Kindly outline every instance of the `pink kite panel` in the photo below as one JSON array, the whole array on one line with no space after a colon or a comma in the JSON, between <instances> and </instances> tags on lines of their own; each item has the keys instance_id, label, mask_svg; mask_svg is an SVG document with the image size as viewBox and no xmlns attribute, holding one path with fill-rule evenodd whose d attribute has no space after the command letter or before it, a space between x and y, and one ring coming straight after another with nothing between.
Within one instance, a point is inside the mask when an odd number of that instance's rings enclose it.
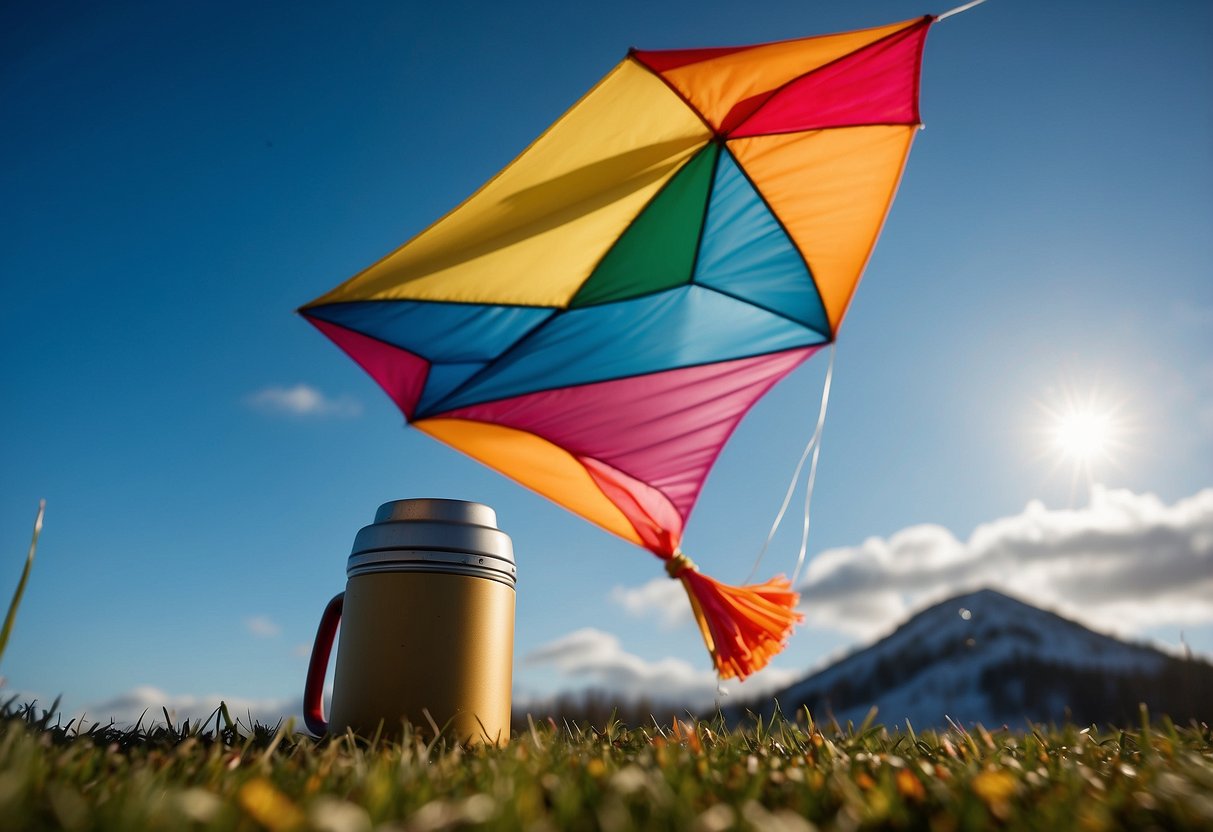
<instances>
[{"instance_id":1,"label":"pink kite panel","mask_svg":"<svg viewBox=\"0 0 1213 832\"><path fill-rule=\"evenodd\" d=\"M457 409L441 415L504 425L536 434L580 457L593 458L660 491L685 521L718 453L744 414L772 385L819 349L819 345L758 356L579 386L560 388Z\"/></svg>"},{"instance_id":2,"label":"pink kite panel","mask_svg":"<svg viewBox=\"0 0 1213 832\"><path fill-rule=\"evenodd\" d=\"M918 103L919 66L929 20L908 28L799 78L785 86L730 133L730 138L836 127L879 124L915 124L919 122Z\"/></svg>"},{"instance_id":3,"label":"pink kite panel","mask_svg":"<svg viewBox=\"0 0 1213 832\"><path fill-rule=\"evenodd\" d=\"M429 362L410 352L336 325L309 317L309 321L343 350L373 378L388 394L408 419L412 419L414 409L423 389L429 368Z\"/></svg>"},{"instance_id":4,"label":"pink kite panel","mask_svg":"<svg viewBox=\"0 0 1213 832\"><path fill-rule=\"evenodd\" d=\"M672 556L678 548L682 534L684 521L675 508L661 492L596 459L582 456L577 458L605 496L620 509L637 532L646 548L660 556Z\"/></svg>"}]
</instances>

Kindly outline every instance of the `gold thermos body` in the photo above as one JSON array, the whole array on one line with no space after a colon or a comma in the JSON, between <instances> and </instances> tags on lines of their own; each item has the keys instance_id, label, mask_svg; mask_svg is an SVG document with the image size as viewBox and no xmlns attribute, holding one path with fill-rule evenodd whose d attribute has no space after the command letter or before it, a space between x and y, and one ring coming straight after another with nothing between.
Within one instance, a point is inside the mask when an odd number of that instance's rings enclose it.
<instances>
[{"instance_id":1,"label":"gold thermos body","mask_svg":"<svg viewBox=\"0 0 1213 832\"><path fill-rule=\"evenodd\" d=\"M353 732L361 736L400 734L404 721L430 735L434 725L459 742L504 743L509 740L516 570L510 537L497 528L495 511L481 504L454 500L415 499L387 502L379 508L374 523L358 532L348 564L346 590L329 604L320 625L305 688L305 720L315 734ZM325 722L320 698L337 620L340 624L330 718Z\"/></svg>"}]
</instances>

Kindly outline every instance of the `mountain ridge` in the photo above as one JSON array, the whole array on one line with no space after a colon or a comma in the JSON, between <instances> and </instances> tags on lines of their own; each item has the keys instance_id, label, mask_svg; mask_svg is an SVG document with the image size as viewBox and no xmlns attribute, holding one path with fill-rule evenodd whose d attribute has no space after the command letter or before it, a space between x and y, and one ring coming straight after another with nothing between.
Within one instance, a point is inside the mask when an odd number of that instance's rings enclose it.
<instances>
[{"instance_id":1,"label":"mountain ridge","mask_svg":"<svg viewBox=\"0 0 1213 832\"><path fill-rule=\"evenodd\" d=\"M1026 722L1126 723L1137 719L1138 703L1144 703L1156 714L1167 713L1177 721L1213 718L1213 707L1202 700L1213 699L1213 665L1191 658L1181 659L1149 646L1126 642L989 588L954 596L927 607L910 617L890 634L769 696L728 705L725 716L736 720L748 713L770 715L778 706L786 714L807 707L814 717L859 723L875 705L879 721L889 724L911 723L921 727L943 727L948 723L1021 726Z\"/></svg>"}]
</instances>

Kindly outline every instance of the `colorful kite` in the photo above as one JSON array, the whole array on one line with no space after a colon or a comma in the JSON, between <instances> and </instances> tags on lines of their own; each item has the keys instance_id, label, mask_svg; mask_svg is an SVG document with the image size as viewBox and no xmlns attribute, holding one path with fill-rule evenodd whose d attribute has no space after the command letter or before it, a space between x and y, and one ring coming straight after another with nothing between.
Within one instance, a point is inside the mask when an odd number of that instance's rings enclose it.
<instances>
[{"instance_id":1,"label":"colorful kite","mask_svg":"<svg viewBox=\"0 0 1213 832\"><path fill-rule=\"evenodd\" d=\"M925 35L936 17L926 17L877 28L747 47L633 52L514 161L458 207L376 264L299 310L382 386L411 424L615 534L652 551L683 584L720 677L747 677L781 650L797 620L797 596L784 576L756 585L729 587L703 575L679 549L682 532L710 468L742 416L774 384L835 337L894 196L919 121L919 71Z\"/></svg>"}]
</instances>

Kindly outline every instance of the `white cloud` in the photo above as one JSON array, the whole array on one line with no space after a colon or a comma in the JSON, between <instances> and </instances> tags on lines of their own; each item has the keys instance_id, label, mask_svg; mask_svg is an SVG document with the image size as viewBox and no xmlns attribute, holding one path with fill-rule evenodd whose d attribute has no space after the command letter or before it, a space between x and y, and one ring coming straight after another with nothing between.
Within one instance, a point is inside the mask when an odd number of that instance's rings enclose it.
<instances>
[{"instance_id":1,"label":"white cloud","mask_svg":"<svg viewBox=\"0 0 1213 832\"><path fill-rule=\"evenodd\" d=\"M316 388L301 383L291 387L271 386L250 394L245 401L249 406L264 413L275 415L285 415L299 417L325 417L348 418L359 416L362 411L362 406L358 401L348 396L328 397Z\"/></svg>"},{"instance_id":2,"label":"white cloud","mask_svg":"<svg viewBox=\"0 0 1213 832\"><path fill-rule=\"evenodd\" d=\"M244 623L247 629L251 634L260 638L270 638L278 636L281 632L279 625L267 616L262 615L245 618Z\"/></svg>"},{"instance_id":3,"label":"white cloud","mask_svg":"<svg viewBox=\"0 0 1213 832\"><path fill-rule=\"evenodd\" d=\"M661 703L669 702L692 708L708 707L720 696L718 684L726 696L743 689L747 696L777 690L797 679L800 673L769 668L747 680L741 689L736 682L719 683L713 670L698 670L680 659L666 658L652 663L625 651L617 636L592 628L576 631L536 649L525 657L526 664L552 666L567 680L612 695L621 696L634 701L642 698Z\"/></svg>"},{"instance_id":4,"label":"white cloud","mask_svg":"<svg viewBox=\"0 0 1213 832\"><path fill-rule=\"evenodd\" d=\"M86 716L86 723L99 722L105 724L112 720L121 726L134 724L142 715L144 727L151 722L164 723L163 709L167 709L176 724L186 720L208 719L215 712L221 702L225 703L231 717L247 726L251 716L254 721L271 726L284 719L295 718L298 730L302 730L302 699L257 699L216 694L204 695L173 695L152 686L140 686L105 700L76 710Z\"/></svg>"},{"instance_id":5,"label":"white cloud","mask_svg":"<svg viewBox=\"0 0 1213 832\"><path fill-rule=\"evenodd\" d=\"M1131 637L1149 626L1213 623L1213 488L1168 506L1154 495L1096 488L1087 507L1075 510L1051 510L1034 500L1022 513L978 526L966 541L957 540L947 529L926 525L907 528L885 539L871 538L858 545L824 551L811 560L800 587L802 608L810 625L831 628L869 638L891 629L912 610L961 591L983 587L999 588L1105 631Z\"/></svg>"},{"instance_id":6,"label":"white cloud","mask_svg":"<svg viewBox=\"0 0 1213 832\"><path fill-rule=\"evenodd\" d=\"M1102 630L1133 638L1150 626L1188 626L1213 622L1213 488L1168 506L1154 495L1095 488L1088 506L1075 510L1051 510L1034 500L1021 513L978 526L966 540L958 540L947 528L926 524L908 527L886 538L870 538L854 546L825 550L811 559L798 589L808 626L831 629L869 640L887 632L919 608L958 593L984 587L998 588ZM609 597L633 615L652 615L667 623L691 620L685 594L678 582L660 578L633 588L615 587Z\"/></svg>"},{"instance_id":7,"label":"white cloud","mask_svg":"<svg viewBox=\"0 0 1213 832\"><path fill-rule=\"evenodd\" d=\"M656 615L665 627L691 622L693 619L685 590L681 581L672 580L667 577L659 577L637 587L616 586L611 590L609 598L634 616Z\"/></svg>"}]
</instances>

